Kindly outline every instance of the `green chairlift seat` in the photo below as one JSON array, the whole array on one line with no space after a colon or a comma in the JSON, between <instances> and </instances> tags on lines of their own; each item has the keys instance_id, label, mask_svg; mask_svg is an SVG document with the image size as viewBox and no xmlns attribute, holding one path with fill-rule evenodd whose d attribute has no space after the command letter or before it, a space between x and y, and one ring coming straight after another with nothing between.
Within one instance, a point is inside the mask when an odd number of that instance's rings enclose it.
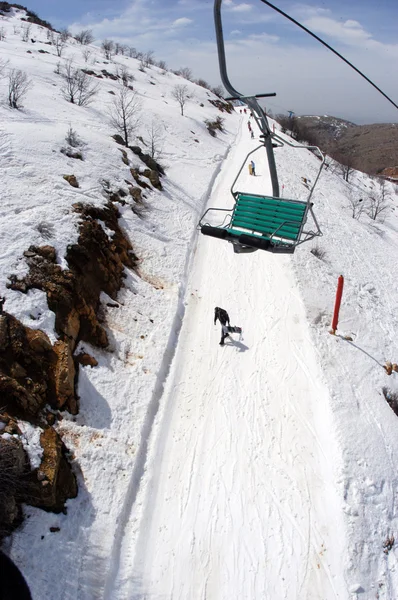
<instances>
[{"instance_id":1,"label":"green chairlift seat","mask_svg":"<svg viewBox=\"0 0 398 600\"><path fill-rule=\"evenodd\" d=\"M205 217L208 212L216 210L222 211L226 209L208 209L201 219L200 226L201 232L206 235L229 241L236 246L235 250L240 251L246 247L248 252L260 249L278 253L293 253L298 244L320 234L313 232L304 232L304 228L307 218L308 212L312 210L312 204L303 201L251 194L234 191L235 205L233 209L229 211L229 221L221 226L213 226L205 223Z\"/></svg>"}]
</instances>

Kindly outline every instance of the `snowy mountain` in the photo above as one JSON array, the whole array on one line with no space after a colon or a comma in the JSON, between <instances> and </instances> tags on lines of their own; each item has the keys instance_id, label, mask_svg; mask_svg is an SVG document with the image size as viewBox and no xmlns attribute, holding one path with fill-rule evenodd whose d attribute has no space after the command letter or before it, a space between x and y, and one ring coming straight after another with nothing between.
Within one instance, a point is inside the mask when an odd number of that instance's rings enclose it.
<instances>
[{"instance_id":1,"label":"snowy mountain","mask_svg":"<svg viewBox=\"0 0 398 600\"><path fill-rule=\"evenodd\" d=\"M28 41L22 41L25 11L15 9L0 18L0 48L5 74L0 81L0 179L2 194L0 282L5 311L30 329L44 331L53 346L63 341L55 311L48 308L48 292L31 286L25 294L18 290L40 262L32 248L54 247L53 271L60 277L80 269L82 277L92 274L79 249L82 222L88 213L92 233L102 237L107 252L120 245L130 261L118 263L125 284L116 295L102 290L98 316L96 345L82 327L74 353L91 356L98 365L78 364L78 411L54 410L54 427L67 446L79 489L77 497L66 501L67 513L56 513L25 505L23 524L3 545L26 577L34 600L121 600L144 598L228 600L237 599L396 599L398 588L396 557L398 462L397 417L389 405L398 394L397 373L386 374L386 361L398 362L398 323L394 260L398 247L395 189L356 172L348 184L330 168L323 173L313 197L314 209L324 236L298 248L292 257L260 252L237 256L228 243L198 235L195 225L207 206L232 207L230 187L248 153L259 145L257 126L252 122L256 140L250 137L244 112L219 112L213 93L154 65L141 70L140 60L118 55L108 62L96 46L84 47L70 38L60 56L41 25L32 24ZM310 151L286 146L275 150L282 196L306 200L308 190L303 178L314 181L320 162ZM115 142L110 114L123 84L118 76L125 67L139 107L131 150ZM74 69L85 69L98 90L91 103L83 107L65 100L63 70L70 58ZM258 148L255 178L244 168L238 185L258 195L272 193L265 151ZM7 105L9 69L24 71L32 82L19 110ZM233 339L219 347L219 326L212 325L215 305L227 309L234 325L243 327L243 340ZM20 418L21 435L33 468L41 462L37 436ZM346 278L337 336L329 334L338 275ZM164 173L156 179L147 163L154 131ZM65 138L70 127L83 142L72 150L82 155L76 159ZM188 86L183 116L174 94L176 85ZM375 220L367 215L382 194L386 210ZM206 122L215 122L223 117L225 130L210 136ZM99 213L110 203L118 209L117 223Z\"/></svg>"}]
</instances>

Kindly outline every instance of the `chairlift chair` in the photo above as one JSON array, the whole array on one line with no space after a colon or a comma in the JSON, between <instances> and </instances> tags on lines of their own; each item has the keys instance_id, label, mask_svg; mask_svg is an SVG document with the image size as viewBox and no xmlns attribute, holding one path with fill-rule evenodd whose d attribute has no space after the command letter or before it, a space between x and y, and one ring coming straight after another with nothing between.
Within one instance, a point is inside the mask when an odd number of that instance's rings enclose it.
<instances>
[{"instance_id":1,"label":"chairlift chair","mask_svg":"<svg viewBox=\"0 0 398 600\"><path fill-rule=\"evenodd\" d=\"M220 71L224 86L231 96L228 100L238 100L249 107L261 132L262 143L248 154L231 188L231 192L234 199L234 206L230 209L208 208L200 220L198 226L202 234L231 242L236 253L251 252L260 249L276 253L292 254L298 245L322 234L313 212L311 198L325 161L325 159L318 147L293 145L276 134L271 132L266 115L260 106L257 99L276 95L275 93L261 94L254 96L243 96L232 87L227 74L220 8L223 0L214 0L214 14ZM321 155L321 166L306 201L283 198L279 197L279 186L273 150L275 142L279 145L287 145L297 148L315 149ZM266 149L273 191L272 197L233 190L236 182L250 155L262 147ZM226 212L228 216L221 225L211 225L207 218L211 211ZM315 230L306 229L307 218L310 213L313 219Z\"/></svg>"}]
</instances>

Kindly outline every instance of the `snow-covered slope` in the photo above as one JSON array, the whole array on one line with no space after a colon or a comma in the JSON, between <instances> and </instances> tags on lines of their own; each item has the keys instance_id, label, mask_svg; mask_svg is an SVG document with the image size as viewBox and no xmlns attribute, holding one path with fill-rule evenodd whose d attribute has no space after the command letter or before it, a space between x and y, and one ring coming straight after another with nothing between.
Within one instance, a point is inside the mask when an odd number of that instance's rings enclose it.
<instances>
[{"instance_id":1,"label":"snow-covered slope","mask_svg":"<svg viewBox=\"0 0 398 600\"><path fill-rule=\"evenodd\" d=\"M153 117L164 124L164 191L148 193L149 214L142 220L127 207L121 207L122 222L140 259L140 277L128 272L118 308L105 309L112 352L90 349L100 366L80 369L81 410L77 418L65 418L58 426L75 457L74 465L79 481L79 496L68 504L68 515L54 515L27 507L25 525L10 540L10 553L26 575L35 600L44 598L72 600L144 598L230 600L397 598L398 584L395 547L385 554L382 543L397 531L397 489L398 421L382 395L383 385L397 391L396 373L389 378L382 367L386 360L398 361L395 269L398 224L396 211L391 210L384 223L352 219L348 197L352 190L364 196L374 183L357 173L350 187L329 170L323 174L314 197L316 214L324 234L317 244L326 254L322 261L310 252L315 244L302 245L291 258L259 252L238 257L227 243L195 235L195 225L203 206L230 206L229 187L245 154L259 142L250 139L244 116L226 117L227 133L211 138L202 122L219 114L208 102L207 91L185 82L195 95L182 118L170 91L181 79L153 68L142 74L135 60L118 57L136 76L135 88L145 104L138 135L144 137ZM103 203L101 179L118 189L130 176L105 115L110 96L119 83L99 79L100 93L89 108L74 107L61 97L56 55L39 54L40 42L24 44L13 28L21 24L16 16L0 20L8 32L0 50L13 66L29 71L34 82L22 112L1 105L0 181L3 192L1 231L1 293L6 296L5 308L30 326L44 328L54 339L53 319L40 292L24 295L5 289L7 275L26 270L21 253L31 244L54 243L61 265L66 245L76 237L76 218L70 207L76 200ZM319 162L308 150L276 149L278 171L284 196L305 198L307 191L300 177L313 179ZM212 325L214 305L226 307L234 323L244 328L244 339L219 348L219 328ZM328 334L337 278L342 273L346 278L339 330L353 342ZM86 142L84 162L66 158L60 151L69 123ZM242 183L250 192L270 192L264 151L258 153L256 178L242 174ZM64 54L84 66L79 45L70 44ZM61 175L74 172L82 187L73 190ZM99 51L93 48L94 70L103 68ZM46 41L44 29L35 27L35 38ZM5 96L6 82L2 81L0 91Z\"/></svg>"}]
</instances>

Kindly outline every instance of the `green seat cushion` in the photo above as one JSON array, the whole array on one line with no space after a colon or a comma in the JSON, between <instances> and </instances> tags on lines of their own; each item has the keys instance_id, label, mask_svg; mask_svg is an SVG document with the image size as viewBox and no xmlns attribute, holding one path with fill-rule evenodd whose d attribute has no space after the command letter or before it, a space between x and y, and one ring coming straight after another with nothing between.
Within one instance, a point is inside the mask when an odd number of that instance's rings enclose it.
<instances>
[{"instance_id":1,"label":"green seat cushion","mask_svg":"<svg viewBox=\"0 0 398 600\"><path fill-rule=\"evenodd\" d=\"M260 196L237 193L235 195L236 203L229 228L231 232L235 235L252 232L255 237L270 237L274 234L278 238L285 239L292 242L297 241L303 222L306 216L308 205L304 202L283 199L272 197ZM235 229L240 228L247 230L243 232Z\"/></svg>"}]
</instances>

